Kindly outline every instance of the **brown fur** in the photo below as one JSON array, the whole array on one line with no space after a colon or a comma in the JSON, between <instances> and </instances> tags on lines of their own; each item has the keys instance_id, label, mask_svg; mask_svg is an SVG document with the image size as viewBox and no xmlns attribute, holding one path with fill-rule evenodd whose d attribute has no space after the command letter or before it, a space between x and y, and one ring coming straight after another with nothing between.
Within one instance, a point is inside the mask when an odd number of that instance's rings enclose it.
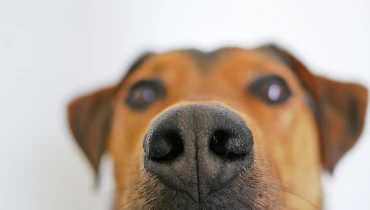
<instances>
[{"instance_id":1,"label":"brown fur","mask_svg":"<svg viewBox=\"0 0 370 210\"><path fill-rule=\"evenodd\" d=\"M177 202L174 196L177 192L165 186L143 169L143 141L145 133L153 120L167 109L185 103L218 103L228 107L238 113L250 128L254 136L256 160L252 168L241 175L233 184L238 191L233 193L244 193L244 199L240 201L257 209L322 209L321 175L322 167L332 172L339 159L356 143L362 131L367 101L367 89L357 84L350 84L333 81L311 74L305 66L285 50L275 46L265 46L250 50L235 48L227 48L208 54L188 50L149 55L135 64L132 70L118 85L96 92L73 101L69 107L69 120L72 132L79 145L87 156L97 173L101 156L105 150L113 157L117 190L116 199L116 209L165 209L167 205L161 201ZM248 93L245 88L258 77L266 74L275 74L285 79L294 94L287 103L277 106L267 105ZM125 105L124 101L128 94L129 87L139 80L158 78L167 86L166 95L144 111L134 111ZM252 195L249 191L257 192Z\"/></svg>"}]
</instances>

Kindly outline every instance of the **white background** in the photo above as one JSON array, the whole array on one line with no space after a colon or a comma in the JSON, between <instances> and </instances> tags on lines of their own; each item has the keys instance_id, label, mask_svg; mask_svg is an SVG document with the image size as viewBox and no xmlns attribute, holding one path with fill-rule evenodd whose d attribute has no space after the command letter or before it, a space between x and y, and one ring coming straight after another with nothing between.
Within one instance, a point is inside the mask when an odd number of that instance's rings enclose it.
<instances>
[{"instance_id":1,"label":"white background","mask_svg":"<svg viewBox=\"0 0 370 210\"><path fill-rule=\"evenodd\" d=\"M74 143L66 126L65 109L67 102L74 96L117 81L123 74L130 61L146 49L159 50L181 47L196 47L207 51L223 45L253 46L266 41L273 41L288 48L300 57L316 72L338 79L354 80L370 86L370 0L334 1L313 0L304 2L271 0L267 1L204 1L190 0L179 2L172 1L114 1L69 0L60 1L40 0L0 0L0 136L0 209L33 210L105 210L114 191L111 185L109 171L103 173L104 187L96 193L93 189L93 176L88 163ZM333 177L325 177L326 206L331 210L370 209L370 120L367 116L369 122L359 143L340 163Z\"/></svg>"}]
</instances>

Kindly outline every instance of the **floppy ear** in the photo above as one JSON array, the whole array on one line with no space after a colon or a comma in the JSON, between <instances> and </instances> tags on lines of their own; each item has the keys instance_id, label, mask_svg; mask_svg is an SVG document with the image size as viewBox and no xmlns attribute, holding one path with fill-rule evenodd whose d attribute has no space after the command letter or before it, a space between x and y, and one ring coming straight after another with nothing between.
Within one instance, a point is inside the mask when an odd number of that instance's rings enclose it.
<instances>
[{"instance_id":1,"label":"floppy ear","mask_svg":"<svg viewBox=\"0 0 370 210\"><path fill-rule=\"evenodd\" d=\"M319 129L321 156L322 163L325 169L332 173L337 163L346 152L356 143L362 132L364 124L368 97L368 92L366 88L356 83L347 83L331 80L318 76L312 74L300 61L287 51L275 45L269 45L261 47L271 55L289 67L297 76L308 93L312 98L314 102L314 111L317 121Z\"/></svg>"},{"instance_id":2,"label":"floppy ear","mask_svg":"<svg viewBox=\"0 0 370 210\"><path fill-rule=\"evenodd\" d=\"M368 92L366 88L358 84L352 83L344 83L331 80L321 77L315 77L315 83L317 84L320 98L319 103L319 109L321 137L322 137L321 143L322 159L324 166L331 172L333 172L335 166L340 159L357 141L361 134L363 129L368 98Z\"/></svg>"},{"instance_id":3,"label":"floppy ear","mask_svg":"<svg viewBox=\"0 0 370 210\"><path fill-rule=\"evenodd\" d=\"M127 76L130 74L147 60L153 53L149 52L145 52L134 61L119 83L115 86L109 87L89 94L78 98L71 102L68 107L68 119L70 128L75 139L78 144L87 157L93 167L96 176L97 178L100 160L106 148L113 112L113 98L117 90L117 88L121 86Z\"/></svg>"},{"instance_id":4,"label":"floppy ear","mask_svg":"<svg viewBox=\"0 0 370 210\"><path fill-rule=\"evenodd\" d=\"M97 177L98 173L99 165L100 160L106 148L109 132L113 109L113 97L115 89L114 87L109 87L78 98L71 102L68 107L68 119L70 128L75 139L78 144L87 157L91 164Z\"/></svg>"}]
</instances>

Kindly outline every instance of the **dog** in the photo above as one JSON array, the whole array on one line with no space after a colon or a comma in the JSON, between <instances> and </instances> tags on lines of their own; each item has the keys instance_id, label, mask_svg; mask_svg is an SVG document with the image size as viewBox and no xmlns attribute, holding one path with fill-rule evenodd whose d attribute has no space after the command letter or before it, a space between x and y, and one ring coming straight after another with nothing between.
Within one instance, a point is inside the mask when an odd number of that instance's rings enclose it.
<instances>
[{"instance_id":1,"label":"dog","mask_svg":"<svg viewBox=\"0 0 370 210\"><path fill-rule=\"evenodd\" d=\"M97 176L101 157L105 152L109 153L113 160L116 191L114 209L323 209L321 177L323 169L332 173L339 160L357 141L363 130L368 93L367 89L360 84L335 81L311 73L306 66L288 51L274 44L267 44L252 49L224 48L211 52L204 52L192 49L177 50L163 53L145 53L131 66L124 77L117 84L75 99L68 105L68 121L74 138L88 159Z\"/></svg>"}]
</instances>

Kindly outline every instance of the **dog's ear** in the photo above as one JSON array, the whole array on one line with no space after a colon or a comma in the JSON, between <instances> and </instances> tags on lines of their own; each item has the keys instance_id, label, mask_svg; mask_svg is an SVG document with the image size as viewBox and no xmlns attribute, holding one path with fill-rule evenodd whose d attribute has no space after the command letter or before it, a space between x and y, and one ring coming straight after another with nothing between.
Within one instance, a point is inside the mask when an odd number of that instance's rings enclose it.
<instances>
[{"instance_id":1,"label":"dog's ear","mask_svg":"<svg viewBox=\"0 0 370 210\"><path fill-rule=\"evenodd\" d=\"M150 52L145 52L134 61L119 83L118 85L106 88L100 90L78 98L71 102L68 107L68 116L69 126L76 141L87 157L93 167L96 177L98 177L99 164L102 156L103 155L107 145L108 138L113 112L113 99L118 87L121 87L126 77L146 61L154 53Z\"/></svg>"},{"instance_id":2,"label":"dog's ear","mask_svg":"<svg viewBox=\"0 0 370 210\"><path fill-rule=\"evenodd\" d=\"M321 141L322 161L327 170L333 172L335 166L342 156L356 143L362 132L364 126L365 116L368 98L368 92L366 88L358 84L352 83L346 83L330 80L323 77L315 77L315 81L319 97L319 115L320 119Z\"/></svg>"},{"instance_id":3,"label":"dog's ear","mask_svg":"<svg viewBox=\"0 0 370 210\"><path fill-rule=\"evenodd\" d=\"M115 87L109 87L78 98L71 102L68 107L68 119L70 128L75 139L78 144L91 163L97 178L100 160L106 148L109 132L113 109L113 96L115 91Z\"/></svg>"},{"instance_id":4,"label":"dog's ear","mask_svg":"<svg viewBox=\"0 0 370 210\"><path fill-rule=\"evenodd\" d=\"M292 54L281 48L275 45L266 45L261 48L286 65L295 73L314 102L314 112L319 128L321 156L322 163L325 169L332 173L337 163L341 158L356 142L360 136L363 129L368 98L368 90L364 87L358 84L352 83L345 83L327 79L313 74L296 58Z\"/></svg>"}]
</instances>

